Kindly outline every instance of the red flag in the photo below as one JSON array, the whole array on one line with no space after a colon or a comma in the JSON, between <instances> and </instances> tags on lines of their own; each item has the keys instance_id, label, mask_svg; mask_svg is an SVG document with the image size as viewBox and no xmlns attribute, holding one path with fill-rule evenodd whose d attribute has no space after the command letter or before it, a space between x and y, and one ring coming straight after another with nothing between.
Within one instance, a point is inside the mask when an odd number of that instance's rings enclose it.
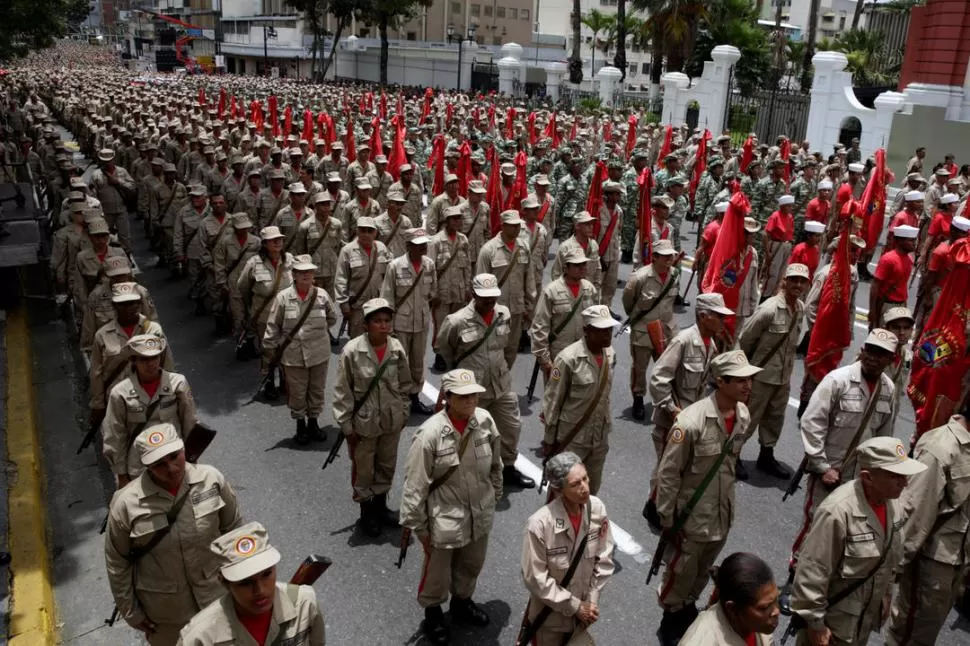
<instances>
[{"instance_id":1,"label":"red flag","mask_svg":"<svg viewBox=\"0 0 970 646\"><path fill-rule=\"evenodd\" d=\"M471 147L468 141L464 141L459 148L459 158L457 166L457 173L459 180L459 195L466 198L468 194L468 185L472 174L471 167L471 156L472 154Z\"/></svg>"},{"instance_id":2,"label":"red flag","mask_svg":"<svg viewBox=\"0 0 970 646\"><path fill-rule=\"evenodd\" d=\"M391 123L394 128L394 141L388 163L390 173L396 182L400 180L400 166L406 163L406 155L404 146L404 142L406 134L405 117L402 111L392 118Z\"/></svg>"},{"instance_id":3,"label":"red flag","mask_svg":"<svg viewBox=\"0 0 970 646\"><path fill-rule=\"evenodd\" d=\"M673 141L673 129L672 125L668 124L665 129L664 139L658 157L657 168L664 168L664 160L667 155L669 155L672 149Z\"/></svg>"},{"instance_id":4,"label":"red flag","mask_svg":"<svg viewBox=\"0 0 970 646\"><path fill-rule=\"evenodd\" d=\"M883 228L886 203L886 184L887 174L885 165L886 159L886 149L880 148L875 153L875 166L871 177L864 190L861 201L861 209L865 220L863 224L867 249L876 249Z\"/></svg>"},{"instance_id":5,"label":"red flag","mask_svg":"<svg viewBox=\"0 0 970 646\"><path fill-rule=\"evenodd\" d=\"M643 252L641 260L644 265L650 264L652 260L652 212L651 197L654 185L652 173L649 165L644 167L637 179L638 189L638 211L637 215L638 229Z\"/></svg>"},{"instance_id":6,"label":"red flag","mask_svg":"<svg viewBox=\"0 0 970 646\"><path fill-rule=\"evenodd\" d=\"M638 117L634 114L631 114L628 120L628 125L627 138L625 148L625 156L628 161L636 144L637 134Z\"/></svg>"},{"instance_id":7,"label":"red flag","mask_svg":"<svg viewBox=\"0 0 970 646\"><path fill-rule=\"evenodd\" d=\"M362 111L366 110L367 112L372 113L373 109L373 92L368 91L364 96L365 107Z\"/></svg>"},{"instance_id":8,"label":"red flag","mask_svg":"<svg viewBox=\"0 0 970 646\"><path fill-rule=\"evenodd\" d=\"M696 149L695 162L692 170L691 179L689 185L689 197L692 210L695 205L695 195L701 179L706 168L707 158L707 144L709 137L709 132L705 129L704 134L701 138Z\"/></svg>"},{"instance_id":9,"label":"red flag","mask_svg":"<svg viewBox=\"0 0 970 646\"><path fill-rule=\"evenodd\" d=\"M356 161L356 145L354 133L353 123L349 121L347 122L344 146L345 152L350 164Z\"/></svg>"},{"instance_id":10,"label":"red flag","mask_svg":"<svg viewBox=\"0 0 970 646\"><path fill-rule=\"evenodd\" d=\"M505 139L513 139L514 135L514 123L516 116L516 111L513 107L509 107L506 114L505 135Z\"/></svg>"},{"instance_id":11,"label":"red flag","mask_svg":"<svg viewBox=\"0 0 970 646\"><path fill-rule=\"evenodd\" d=\"M198 101L199 105L205 108L207 103L206 98L204 87L200 86L198 94Z\"/></svg>"},{"instance_id":12,"label":"red flag","mask_svg":"<svg viewBox=\"0 0 970 646\"><path fill-rule=\"evenodd\" d=\"M528 193L526 176L527 162L527 154L521 150L515 154L513 162L516 168L516 175L512 189L509 194L509 205L505 208L520 211L521 201L526 198Z\"/></svg>"},{"instance_id":13,"label":"red flag","mask_svg":"<svg viewBox=\"0 0 970 646\"><path fill-rule=\"evenodd\" d=\"M239 115L236 97L233 95L231 99L230 106L230 113L231 119L236 120Z\"/></svg>"},{"instance_id":14,"label":"red flag","mask_svg":"<svg viewBox=\"0 0 970 646\"><path fill-rule=\"evenodd\" d=\"M747 251L744 227L744 218L750 210L750 204L746 196L740 191L732 196L708 263L702 286L702 293L721 293L728 308L736 310L739 304L740 290L750 268L751 258ZM732 340L735 335L736 316L730 316L725 319L725 327Z\"/></svg>"},{"instance_id":15,"label":"red flag","mask_svg":"<svg viewBox=\"0 0 970 646\"><path fill-rule=\"evenodd\" d=\"M527 129L530 146L535 146L538 139L538 135L535 124L536 120L536 113L533 111L529 113L527 120Z\"/></svg>"},{"instance_id":16,"label":"red flag","mask_svg":"<svg viewBox=\"0 0 970 646\"><path fill-rule=\"evenodd\" d=\"M284 110L284 121L282 133L284 137L288 137L292 131L292 106L288 105Z\"/></svg>"},{"instance_id":17,"label":"red flag","mask_svg":"<svg viewBox=\"0 0 970 646\"><path fill-rule=\"evenodd\" d=\"M453 116L454 110L454 105L451 101L446 104L446 127L450 128Z\"/></svg>"},{"instance_id":18,"label":"red flag","mask_svg":"<svg viewBox=\"0 0 970 646\"><path fill-rule=\"evenodd\" d=\"M593 174L585 207L585 210L593 216L594 220L593 226L594 230L594 237L599 238L600 232L600 219L599 215L603 200L602 187L604 182L608 175L606 162L598 161Z\"/></svg>"},{"instance_id":19,"label":"red flag","mask_svg":"<svg viewBox=\"0 0 970 646\"><path fill-rule=\"evenodd\" d=\"M557 149L561 144L561 139L558 132L557 121L557 113L553 112L542 133L543 137L549 138L551 141L551 147L553 150Z\"/></svg>"},{"instance_id":20,"label":"red flag","mask_svg":"<svg viewBox=\"0 0 970 646\"><path fill-rule=\"evenodd\" d=\"M927 431L946 423L950 415L959 413L964 399L962 389L963 378L968 368L966 330L970 316L970 239L965 238L954 242L949 252L954 268L946 274L940 296L926 322L913 357L911 378L907 391L916 414L916 432L914 440Z\"/></svg>"},{"instance_id":21,"label":"red flag","mask_svg":"<svg viewBox=\"0 0 970 646\"><path fill-rule=\"evenodd\" d=\"M787 138L783 140L779 150L779 157L785 162L784 169L784 175L786 186L786 190L790 185L790 174L791 176L790 158L791 142Z\"/></svg>"},{"instance_id":22,"label":"red flag","mask_svg":"<svg viewBox=\"0 0 970 646\"><path fill-rule=\"evenodd\" d=\"M487 202L490 208L490 222L491 236L494 237L501 230L501 219L500 215L502 210L501 197L501 178L499 156L494 146L489 149L490 157L490 175L488 181L486 197Z\"/></svg>"},{"instance_id":23,"label":"red flag","mask_svg":"<svg viewBox=\"0 0 970 646\"><path fill-rule=\"evenodd\" d=\"M428 87L425 92L421 115L419 121L419 125L423 124L429 118L431 111L431 106L433 99L433 92L432 88Z\"/></svg>"},{"instance_id":24,"label":"red flag","mask_svg":"<svg viewBox=\"0 0 970 646\"><path fill-rule=\"evenodd\" d=\"M271 95L268 100L269 112L269 122L272 128L272 133L274 137L280 136L280 128L278 120L278 100L275 95Z\"/></svg>"},{"instance_id":25,"label":"red flag","mask_svg":"<svg viewBox=\"0 0 970 646\"><path fill-rule=\"evenodd\" d=\"M490 103L488 109L488 123L490 131L496 129L496 109L494 103Z\"/></svg>"},{"instance_id":26,"label":"red flag","mask_svg":"<svg viewBox=\"0 0 970 646\"><path fill-rule=\"evenodd\" d=\"M217 109L217 115L219 119L222 119L225 111L227 98L227 94L224 86L220 91Z\"/></svg>"},{"instance_id":27,"label":"red flag","mask_svg":"<svg viewBox=\"0 0 970 646\"><path fill-rule=\"evenodd\" d=\"M403 120L405 113L405 109L404 104L403 93L399 90L396 110L396 114L401 115Z\"/></svg>"},{"instance_id":28,"label":"red flag","mask_svg":"<svg viewBox=\"0 0 970 646\"><path fill-rule=\"evenodd\" d=\"M613 126L612 121L608 121L604 124L602 132L603 141L608 150L610 149L611 145Z\"/></svg>"},{"instance_id":29,"label":"red flag","mask_svg":"<svg viewBox=\"0 0 970 646\"><path fill-rule=\"evenodd\" d=\"M387 99L386 95L383 90L381 93L379 108L379 115L381 120L387 120Z\"/></svg>"},{"instance_id":30,"label":"red flag","mask_svg":"<svg viewBox=\"0 0 970 646\"><path fill-rule=\"evenodd\" d=\"M432 146L432 151L428 159L427 166L434 169L434 175L432 187L432 196L436 197L444 192L445 164L445 140L443 134L439 134L435 136Z\"/></svg>"},{"instance_id":31,"label":"red flag","mask_svg":"<svg viewBox=\"0 0 970 646\"><path fill-rule=\"evenodd\" d=\"M746 172L749 165L754 159L754 146L752 137L748 136L742 146L742 155L739 166L742 173Z\"/></svg>"},{"instance_id":32,"label":"red flag","mask_svg":"<svg viewBox=\"0 0 970 646\"><path fill-rule=\"evenodd\" d=\"M257 133L261 136L264 124L264 121L261 103L255 99L250 105L250 113L249 120L253 122L256 126Z\"/></svg>"},{"instance_id":33,"label":"red flag","mask_svg":"<svg viewBox=\"0 0 970 646\"><path fill-rule=\"evenodd\" d=\"M305 109L303 117L303 127L301 135L301 139L306 140L313 147L313 118L312 113L309 109Z\"/></svg>"},{"instance_id":34,"label":"red flag","mask_svg":"<svg viewBox=\"0 0 970 646\"><path fill-rule=\"evenodd\" d=\"M568 137L570 141L574 141L577 136L578 132L578 118L573 118L571 126L570 133Z\"/></svg>"},{"instance_id":35,"label":"red flag","mask_svg":"<svg viewBox=\"0 0 970 646\"><path fill-rule=\"evenodd\" d=\"M381 118L375 117L371 123L371 127L372 131L369 145L372 157L376 157L378 155L383 155L383 145L381 127Z\"/></svg>"},{"instance_id":36,"label":"red flag","mask_svg":"<svg viewBox=\"0 0 970 646\"><path fill-rule=\"evenodd\" d=\"M808 351L805 362L807 371L816 382L820 382L824 376L839 366L843 355L844 348L850 344L851 289L850 228L847 220L843 220L839 243L832 261L832 265L823 285L815 324L812 328Z\"/></svg>"}]
</instances>

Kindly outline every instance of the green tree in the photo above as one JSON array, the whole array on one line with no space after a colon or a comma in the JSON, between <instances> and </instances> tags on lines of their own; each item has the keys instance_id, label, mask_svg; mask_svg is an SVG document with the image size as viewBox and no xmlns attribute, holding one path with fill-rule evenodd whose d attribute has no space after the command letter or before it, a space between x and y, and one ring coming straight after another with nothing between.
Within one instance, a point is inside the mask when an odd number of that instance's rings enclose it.
<instances>
[{"instance_id":1,"label":"green tree","mask_svg":"<svg viewBox=\"0 0 970 646\"><path fill-rule=\"evenodd\" d=\"M724 44L736 46L742 54L734 69L735 87L744 94L750 94L763 85L771 70L771 47L768 33L757 25L756 9L751 0L722 0L711 7L709 15L701 22L691 57L685 71L691 77L701 76L705 61L709 60L714 47Z\"/></svg>"},{"instance_id":2,"label":"green tree","mask_svg":"<svg viewBox=\"0 0 970 646\"><path fill-rule=\"evenodd\" d=\"M846 70L852 75L853 85L863 87L889 86L897 84L902 60L902 52L888 52L884 45L883 33L854 29L839 34L833 41L826 40L817 46L820 51L832 50L844 53L848 61Z\"/></svg>"},{"instance_id":3,"label":"green tree","mask_svg":"<svg viewBox=\"0 0 970 646\"><path fill-rule=\"evenodd\" d=\"M589 28L593 32L592 43L591 74L595 78L595 52L598 46L598 37L599 33L608 31L615 23L615 16L592 9L589 13L582 18L582 24Z\"/></svg>"},{"instance_id":4,"label":"green tree","mask_svg":"<svg viewBox=\"0 0 970 646\"><path fill-rule=\"evenodd\" d=\"M818 25L818 16L820 9L820 0L811 0L810 3L806 45L801 68L801 73L800 86L803 92L807 92L811 89L812 79L812 59L816 50L816 45Z\"/></svg>"},{"instance_id":5,"label":"green tree","mask_svg":"<svg viewBox=\"0 0 970 646\"><path fill-rule=\"evenodd\" d=\"M90 14L91 10L91 6L89 0L65 0L65 19L67 24L74 27L78 26L86 20Z\"/></svg>"},{"instance_id":6,"label":"green tree","mask_svg":"<svg viewBox=\"0 0 970 646\"><path fill-rule=\"evenodd\" d=\"M581 54L581 21L582 15L581 0L573 0L573 10L570 15L572 32L572 50L569 61L569 74L570 82L577 85L581 83L583 79L583 70Z\"/></svg>"},{"instance_id":7,"label":"green tree","mask_svg":"<svg viewBox=\"0 0 970 646\"><path fill-rule=\"evenodd\" d=\"M284 0L287 4L303 12L305 22L313 35L310 77L315 79L318 55L325 29L325 19L329 10L330 0Z\"/></svg>"},{"instance_id":8,"label":"green tree","mask_svg":"<svg viewBox=\"0 0 970 646\"><path fill-rule=\"evenodd\" d=\"M659 85L665 62L667 72L683 71L691 55L695 50L700 25L711 16L710 10L722 4L720 0L708 2L701 0L634 0L633 5L636 9L647 12L650 16L648 21L652 29L652 45L651 84Z\"/></svg>"},{"instance_id":9,"label":"green tree","mask_svg":"<svg viewBox=\"0 0 970 646\"><path fill-rule=\"evenodd\" d=\"M323 62L320 76L325 78L333 62L336 50L342 33L352 22L355 18L362 19L364 4L363 0L329 0L328 5L329 12L337 21L332 37L330 52Z\"/></svg>"},{"instance_id":10,"label":"green tree","mask_svg":"<svg viewBox=\"0 0 970 646\"><path fill-rule=\"evenodd\" d=\"M416 17L420 7L430 7L434 0L364 0L363 18L368 24L372 24L378 27L381 42L380 61L380 83L384 85L388 84L387 73L389 50L388 31L389 27L408 21Z\"/></svg>"},{"instance_id":11,"label":"green tree","mask_svg":"<svg viewBox=\"0 0 970 646\"><path fill-rule=\"evenodd\" d=\"M807 41L794 41L789 39L786 43L786 58L788 62L788 73L791 78L802 78L805 52L807 49Z\"/></svg>"},{"instance_id":12,"label":"green tree","mask_svg":"<svg viewBox=\"0 0 970 646\"><path fill-rule=\"evenodd\" d=\"M30 51L51 46L57 38L64 35L67 22L68 9L66 0L0 0L0 62L26 55Z\"/></svg>"}]
</instances>

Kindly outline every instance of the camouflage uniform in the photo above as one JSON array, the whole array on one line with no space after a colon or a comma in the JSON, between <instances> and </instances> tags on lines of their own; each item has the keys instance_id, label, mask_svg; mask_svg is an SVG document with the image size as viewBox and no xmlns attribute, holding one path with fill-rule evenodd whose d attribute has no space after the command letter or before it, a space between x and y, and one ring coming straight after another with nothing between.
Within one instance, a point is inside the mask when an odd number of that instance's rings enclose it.
<instances>
[{"instance_id":1,"label":"camouflage uniform","mask_svg":"<svg viewBox=\"0 0 970 646\"><path fill-rule=\"evenodd\" d=\"M815 178L808 180L801 176L792 182L789 188L789 193L793 195L795 199L793 214L794 212L795 232L796 238L800 240L803 233L806 216L806 209L809 201L817 195L817 188L818 180Z\"/></svg>"},{"instance_id":2,"label":"camouflage uniform","mask_svg":"<svg viewBox=\"0 0 970 646\"><path fill-rule=\"evenodd\" d=\"M771 176L769 175L760 180L754 188L751 197L751 215L756 218L763 227L770 216L777 208L777 199L788 191L784 179L773 181Z\"/></svg>"},{"instance_id":3,"label":"camouflage uniform","mask_svg":"<svg viewBox=\"0 0 970 646\"><path fill-rule=\"evenodd\" d=\"M695 218L698 222L702 222L706 220L706 215L715 203L715 197L721 189L721 181L708 172L703 175L695 192L694 212ZM703 231L703 225L698 228Z\"/></svg>"},{"instance_id":4,"label":"camouflage uniform","mask_svg":"<svg viewBox=\"0 0 970 646\"><path fill-rule=\"evenodd\" d=\"M621 251L625 253L633 251L637 230L637 218L639 202L639 187L637 183L638 174L635 168L631 166L624 173L620 181L624 187L625 193L620 203L624 215L621 230Z\"/></svg>"},{"instance_id":5,"label":"camouflage uniform","mask_svg":"<svg viewBox=\"0 0 970 646\"><path fill-rule=\"evenodd\" d=\"M572 233L574 215L582 209L582 202L586 195L581 190L581 180L568 174L560 180L557 189L557 199L559 203L559 210L556 215L556 226L555 237L561 241L569 237Z\"/></svg>"}]
</instances>

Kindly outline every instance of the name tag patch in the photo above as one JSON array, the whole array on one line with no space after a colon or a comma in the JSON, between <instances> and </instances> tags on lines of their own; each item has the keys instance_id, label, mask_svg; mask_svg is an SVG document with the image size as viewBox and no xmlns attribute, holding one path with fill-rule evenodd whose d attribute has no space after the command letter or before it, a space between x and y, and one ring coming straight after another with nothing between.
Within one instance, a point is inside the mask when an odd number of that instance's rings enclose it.
<instances>
[{"instance_id":1,"label":"name tag patch","mask_svg":"<svg viewBox=\"0 0 970 646\"><path fill-rule=\"evenodd\" d=\"M434 453L435 457L442 457L450 455L456 453L456 448L453 446L439 450Z\"/></svg>"},{"instance_id":2,"label":"name tag patch","mask_svg":"<svg viewBox=\"0 0 970 646\"><path fill-rule=\"evenodd\" d=\"M219 496L220 492L218 485L215 485L208 490L201 492L193 493L191 496L191 501L193 505L197 505L205 501Z\"/></svg>"},{"instance_id":3,"label":"name tag patch","mask_svg":"<svg viewBox=\"0 0 970 646\"><path fill-rule=\"evenodd\" d=\"M568 552L568 547L563 546L563 547L556 548L547 550L546 551L547 556L553 556L567 554Z\"/></svg>"},{"instance_id":4,"label":"name tag patch","mask_svg":"<svg viewBox=\"0 0 970 646\"><path fill-rule=\"evenodd\" d=\"M871 532L861 533L862 534L848 535L847 538L848 542L853 543L869 542L874 541L875 537L874 533Z\"/></svg>"}]
</instances>

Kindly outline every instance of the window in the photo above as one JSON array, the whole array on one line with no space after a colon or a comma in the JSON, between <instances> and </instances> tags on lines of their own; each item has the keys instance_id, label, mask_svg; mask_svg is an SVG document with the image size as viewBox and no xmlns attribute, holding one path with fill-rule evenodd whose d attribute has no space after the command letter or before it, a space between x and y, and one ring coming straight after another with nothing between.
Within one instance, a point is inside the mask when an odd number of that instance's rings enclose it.
<instances>
[{"instance_id":1,"label":"window","mask_svg":"<svg viewBox=\"0 0 970 646\"><path fill-rule=\"evenodd\" d=\"M839 30L843 30L845 29L846 21L846 17L847 16L844 15L840 16L839 25Z\"/></svg>"},{"instance_id":2,"label":"window","mask_svg":"<svg viewBox=\"0 0 970 646\"><path fill-rule=\"evenodd\" d=\"M283 0L263 0L262 5L263 15L290 15L298 13L296 9Z\"/></svg>"},{"instance_id":3,"label":"window","mask_svg":"<svg viewBox=\"0 0 970 646\"><path fill-rule=\"evenodd\" d=\"M509 8L509 13L508 15L509 19L518 19L518 9L516 8Z\"/></svg>"},{"instance_id":4,"label":"window","mask_svg":"<svg viewBox=\"0 0 970 646\"><path fill-rule=\"evenodd\" d=\"M470 12L471 16L477 17L481 15L481 4L470 4Z\"/></svg>"},{"instance_id":5,"label":"window","mask_svg":"<svg viewBox=\"0 0 970 646\"><path fill-rule=\"evenodd\" d=\"M358 36L360 38L364 38L368 37L369 33L369 29L365 27L363 27L359 29Z\"/></svg>"},{"instance_id":6,"label":"window","mask_svg":"<svg viewBox=\"0 0 970 646\"><path fill-rule=\"evenodd\" d=\"M629 75L634 76L637 74L637 65L634 63L632 63L628 65L628 69Z\"/></svg>"},{"instance_id":7,"label":"window","mask_svg":"<svg viewBox=\"0 0 970 646\"><path fill-rule=\"evenodd\" d=\"M416 36L417 36L416 32L412 31L408 31L406 35L406 39L409 41L416 41Z\"/></svg>"},{"instance_id":8,"label":"window","mask_svg":"<svg viewBox=\"0 0 970 646\"><path fill-rule=\"evenodd\" d=\"M460 14L462 10L462 3L460 2L453 1L450 3L451 9L451 14Z\"/></svg>"},{"instance_id":9,"label":"window","mask_svg":"<svg viewBox=\"0 0 970 646\"><path fill-rule=\"evenodd\" d=\"M600 5L603 6L617 6L617 0L600 0Z\"/></svg>"},{"instance_id":10,"label":"window","mask_svg":"<svg viewBox=\"0 0 970 646\"><path fill-rule=\"evenodd\" d=\"M495 14L497 18L505 18L506 16L506 8L503 6L496 6L495 10Z\"/></svg>"},{"instance_id":11,"label":"window","mask_svg":"<svg viewBox=\"0 0 970 646\"><path fill-rule=\"evenodd\" d=\"M530 20L530 10L528 9L521 9L519 13L520 17L521 20L528 21Z\"/></svg>"},{"instance_id":12,"label":"window","mask_svg":"<svg viewBox=\"0 0 970 646\"><path fill-rule=\"evenodd\" d=\"M642 64L641 62L641 73L644 75L649 75L650 73L650 66L651 64L647 62L643 62Z\"/></svg>"},{"instance_id":13,"label":"window","mask_svg":"<svg viewBox=\"0 0 970 646\"><path fill-rule=\"evenodd\" d=\"M493 16L493 7L490 5L485 5L484 8L484 16L489 17Z\"/></svg>"}]
</instances>

